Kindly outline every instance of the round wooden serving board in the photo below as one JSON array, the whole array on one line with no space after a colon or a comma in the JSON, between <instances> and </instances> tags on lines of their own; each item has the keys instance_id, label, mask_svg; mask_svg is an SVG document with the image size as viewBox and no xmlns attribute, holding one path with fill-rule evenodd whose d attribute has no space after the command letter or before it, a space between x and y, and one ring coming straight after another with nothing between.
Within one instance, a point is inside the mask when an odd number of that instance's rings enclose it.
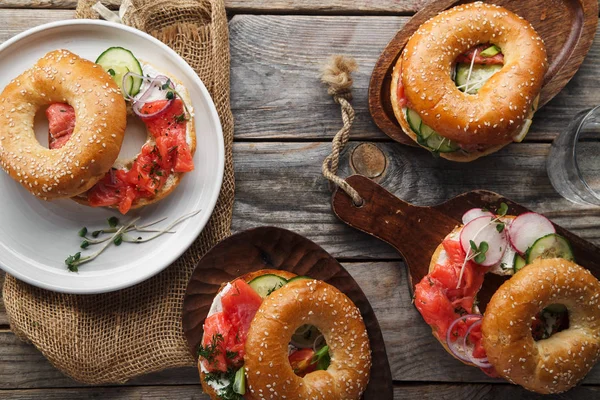
<instances>
[{"instance_id":1,"label":"round wooden serving board","mask_svg":"<svg viewBox=\"0 0 600 400\"><path fill-rule=\"evenodd\" d=\"M545 42L550 65L545 77L540 99L540 108L552 99L568 82L579 68L592 44L598 22L598 0L495 0L485 2L502 6L521 16L530 22ZM392 70L401 52L408 40L420 25L432 17L449 8L473 1L445 0L434 0L429 3L406 24L387 45L377 62L372 73L369 90L369 106L372 117L379 128L395 141L412 146L417 146L401 129L394 115L390 100L390 87Z\"/></svg>"},{"instance_id":2,"label":"round wooden serving board","mask_svg":"<svg viewBox=\"0 0 600 400\"><path fill-rule=\"evenodd\" d=\"M388 400L393 398L393 388L391 372L380 327L371 305L357 283L335 259L315 243L297 234L287 230L273 227L261 227L238 233L226 239L214 247L200 260L191 277L185 294L183 306L183 329L191 352L195 355L203 334L203 324L213 300L221 285L247 273L263 269L278 269L290 271L296 274L322 280L334 286L346 294L360 310L368 332L372 353L372 364L370 381L364 394L364 399Z\"/></svg>"},{"instance_id":3,"label":"round wooden serving board","mask_svg":"<svg viewBox=\"0 0 600 400\"><path fill-rule=\"evenodd\" d=\"M530 210L493 192L482 190L468 192L433 207L423 207L410 204L398 198L373 181L360 175L353 175L345 180L364 198L364 204L360 207L355 206L349 196L341 190L337 190L334 194L332 202L334 212L343 221L349 225L391 244L403 257L409 272L410 288L413 292L415 286L428 272L430 262L435 249L455 227L462 224L462 215L471 208L485 208L496 211L502 202L508 204L508 215L519 215ZM556 225L556 232L568 239L572 246L576 262L590 271L600 280L600 249L561 227ZM479 307L483 312L492 295L505 280L509 278L488 274L478 295Z\"/></svg>"}]
</instances>

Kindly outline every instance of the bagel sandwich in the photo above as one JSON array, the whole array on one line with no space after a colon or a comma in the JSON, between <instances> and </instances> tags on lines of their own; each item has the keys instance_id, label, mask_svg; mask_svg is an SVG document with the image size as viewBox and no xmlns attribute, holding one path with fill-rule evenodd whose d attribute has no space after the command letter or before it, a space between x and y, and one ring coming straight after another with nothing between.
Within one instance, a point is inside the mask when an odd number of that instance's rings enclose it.
<instances>
[{"instance_id":1,"label":"bagel sandwich","mask_svg":"<svg viewBox=\"0 0 600 400\"><path fill-rule=\"evenodd\" d=\"M198 350L198 366L203 390L213 399L240 399L287 398L310 399L318 393L322 399L359 399L366 387L370 373L370 350L368 336L359 311L345 295L327 283L280 270L260 270L242 276L222 285L214 299L204 324L204 334ZM346 329L335 329L343 321ZM350 388L346 383L350 380L354 383ZM322 391L328 387L328 395Z\"/></svg>"},{"instance_id":2,"label":"bagel sandwich","mask_svg":"<svg viewBox=\"0 0 600 400\"><path fill-rule=\"evenodd\" d=\"M526 136L539 103L539 97L548 64L544 43L529 23L513 13L499 6L476 2L454 7L441 13L422 24L407 42L393 69L390 90L390 98L394 114L403 131L418 144L435 154L452 161L468 162L497 151L512 142L520 142Z\"/></svg>"},{"instance_id":3,"label":"bagel sandwich","mask_svg":"<svg viewBox=\"0 0 600 400\"><path fill-rule=\"evenodd\" d=\"M600 310L588 306L596 302L600 283L588 271L576 264L569 241L555 232L554 225L543 216L530 212L515 216L507 215L507 207L503 203L496 212L480 209L469 210L463 217L463 224L450 232L435 250L430 263L429 272L415 287L414 300L416 307L432 330L434 336L453 357L468 365L478 367L489 376L502 377L531 391L542 393L558 393L568 390L583 378L600 357L600 324L594 321ZM493 295L482 315L478 306L477 296L488 273L510 276ZM565 362L565 355L579 352L581 360Z\"/></svg>"},{"instance_id":4,"label":"bagel sandwich","mask_svg":"<svg viewBox=\"0 0 600 400\"><path fill-rule=\"evenodd\" d=\"M193 108L189 94L184 85L175 77L161 72L150 63L136 58L129 50L118 47L112 47L102 53L96 61L99 73L111 75L129 104L126 110L129 116L138 117L145 125L147 132L147 139L136 156L125 159L120 157L115 160L100 180L91 185L89 189L72 197L78 203L94 207L107 207L116 208L122 213L160 201L171 193L179 184L184 174L194 169L193 158L196 147L196 137ZM54 103L45 111L49 121L49 148L60 152L61 147L68 143L76 122L73 108L68 104Z\"/></svg>"}]
</instances>

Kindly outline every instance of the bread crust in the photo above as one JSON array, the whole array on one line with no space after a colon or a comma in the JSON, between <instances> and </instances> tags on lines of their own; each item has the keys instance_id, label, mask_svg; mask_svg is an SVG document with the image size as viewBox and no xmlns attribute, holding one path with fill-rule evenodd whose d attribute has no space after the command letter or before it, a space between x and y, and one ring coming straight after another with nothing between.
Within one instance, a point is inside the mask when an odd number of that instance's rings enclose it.
<instances>
[{"instance_id":1,"label":"bread crust","mask_svg":"<svg viewBox=\"0 0 600 400\"><path fill-rule=\"evenodd\" d=\"M130 209L136 209L158 202L168 196L177 188L186 172L172 172L162 188L152 198L139 198L133 203ZM194 116L193 110L186 124L186 137L192 156L195 154L197 140L196 136ZM169 76L170 80L184 89L178 91L184 103L190 107L191 103L191 99L189 93L180 81ZM82 193L81 195L71 198L80 204L90 206L87 193ZM154 143L154 140L148 131L148 137L146 143ZM139 60L142 65L153 65L145 61ZM106 208L111 208L118 209L118 203ZM131 164L132 160L127 164Z\"/></svg>"},{"instance_id":2,"label":"bread crust","mask_svg":"<svg viewBox=\"0 0 600 400\"><path fill-rule=\"evenodd\" d=\"M264 269L262 270L254 271L243 275L235 279L241 279L245 281L245 282L249 282L258 277L263 275L272 274L277 275L281 277L286 279L290 279L297 276L297 275L291 272L283 270L269 269ZM213 400L219 400L220 398L214 388L208 384L205 380L205 373L201 371L200 362L201 361L199 358L197 366L199 371L202 388L205 393ZM221 292L226 285L231 282L224 282L218 290L217 294ZM249 392L243 397L249 400L253 400L254 398Z\"/></svg>"},{"instance_id":3,"label":"bread crust","mask_svg":"<svg viewBox=\"0 0 600 400\"><path fill-rule=\"evenodd\" d=\"M359 399L366 387L370 377L371 359L369 340L366 329L359 310L348 297L334 287L322 281L308 279L294 281L289 283L264 300L251 324L246 344L245 364L248 388L249 392L259 398L268 398L273 394L278 398L312 399L317 398L325 400L350 399ZM294 373L288 359L288 344L294 331L303 324L315 325L323 335L329 348L331 363L328 369L312 372L301 378ZM276 388L276 394L271 392L269 388Z\"/></svg>"},{"instance_id":4,"label":"bread crust","mask_svg":"<svg viewBox=\"0 0 600 400\"><path fill-rule=\"evenodd\" d=\"M32 67L10 82L0 96L0 163L8 174L34 195L45 200L71 197L86 191L105 175L118 156L124 136L126 121L126 106L121 92L110 76L99 66L66 50L56 50L48 53ZM72 137L62 148L50 150L36 140L33 123L36 112L43 106L58 102L70 104L74 108L76 121Z\"/></svg>"},{"instance_id":5,"label":"bread crust","mask_svg":"<svg viewBox=\"0 0 600 400\"><path fill-rule=\"evenodd\" d=\"M532 114L532 109L539 94L548 65L545 47L542 40L527 21L499 6L476 2L455 7L443 12L424 23L410 38L394 68L391 86L392 105L396 116L406 134L417 141L398 104L397 95L398 79L401 78L409 108L417 112L425 123L441 135L462 145L477 145L487 147L481 150L440 153L441 157L454 161L467 162L497 151L511 142L521 131L525 122ZM492 43L501 47L504 55L504 66L474 96L459 91L450 76L456 57L480 43ZM432 60L428 64L422 60Z\"/></svg>"},{"instance_id":6,"label":"bread crust","mask_svg":"<svg viewBox=\"0 0 600 400\"><path fill-rule=\"evenodd\" d=\"M600 302L598 296L600 292L600 283L589 271L570 261L562 259L538 259L518 272L501 286L492 297L487 307L482 324L483 344L488 358L502 377L529 390L545 394L563 392L570 389L583 379L600 357ZM531 332L531 320L539 311L551 304L565 304L569 313L569 328L555 334L546 340L534 341Z\"/></svg>"}]
</instances>

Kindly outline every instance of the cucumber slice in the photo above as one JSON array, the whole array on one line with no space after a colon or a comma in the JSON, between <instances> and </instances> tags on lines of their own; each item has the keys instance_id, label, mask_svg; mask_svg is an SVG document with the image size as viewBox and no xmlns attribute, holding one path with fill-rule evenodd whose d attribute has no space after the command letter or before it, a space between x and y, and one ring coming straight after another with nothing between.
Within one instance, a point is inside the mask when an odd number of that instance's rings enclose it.
<instances>
[{"instance_id":1,"label":"cucumber slice","mask_svg":"<svg viewBox=\"0 0 600 400\"><path fill-rule=\"evenodd\" d=\"M255 278L249 282L249 285L263 298L267 297L269 294L283 286L287 283L287 280L277 275L273 274L266 274Z\"/></svg>"},{"instance_id":2,"label":"cucumber slice","mask_svg":"<svg viewBox=\"0 0 600 400\"><path fill-rule=\"evenodd\" d=\"M482 53L479 54L483 57L492 57L500 53L502 51L497 46L493 45L480 52Z\"/></svg>"},{"instance_id":3,"label":"cucumber slice","mask_svg":"<svg viewBox=\"0 0 600 400\"><path fill-rule=\"evenodd\" d=\"M142 76L143 72L142 67L137 59L130 50L120 47L111 47L103 52L97 59L96 63L103 67L112 77L119 87L123 91L131 96L135 96L139 91L142 84L142 78L132 77L126 82L126 86L123 88L123 77L128 72L132 72Z\"/></svg>"},{"instance_id":4,"label":"cucumber slice","mask_svg":"<svg viewBox=\"0 0 600 400\"><path fill-rule=\"evenodd\" d=\"M513 263L513 268L515 273L517 272L527 265L527 263L525 259L521 256L519 254L515 254L514 260Z\"/></svg>"},{"instance_id":5,"label":"cucumber slice","mask_svg":"<svg viewBox=\"0 0 600 400\"><path fill-rule=\"evenodd\" d=\"M427 140L433 133L437 134L433 129L426 125L422 122L420 128L420 136L425 140Z\"/></svg>"},{"instance_id":6,"label":"cucumber slice","mask_svg":"<svg viewBox=\"0 0 600 400\"><path fill-rule=\"evenodd\" d=\"M306 276L297 276L292 278L287 281L288 283L291 282L298 280L310 280L314 279Z\"/></svg>"},{"instance_id":7,"label":"cucumber slice","mask_svg":"<svg viewBox=\"0 0 600 400\"><path fill-rule=\"evenodd\" d=\"M551 233L536 240L526 254L528 265L538 258L562 258L570 261L574 261L573 253L569 242L563 237L555 233Z\"/></svg>"},{"instance_id":8,"label":"cucumber slice","mask_svg":"<svg viewBox=\"0 0 600 400\"><path fill-rule=\"evenodd\" d=\"M457 151L460 147L455 143L448 139L441 136L435 132L427 138L427 146L435 152L445 153Z\"/></svg>"},{"instance_id":9,"label":"cucumber slice","mask_svg":"<svg viewBox=\"0 0 600 400\"><path fill-rule=\"evenodd\" d=\"M487 81L504 66L501 65L473 65L473 67L469 81L468 90L467 89L467 79L469 75L470 64L460 63L456 67L456 75L455 82L459 90L460 90L469 94L476 94Z\"/></svg>"},{"instance_id":10,"label":"cucumber slice","mask_svg":"<svg viewBox=\"0 0 600 400\"><path fill-rule=\"evenodd\" d=\"M413 110L409 109L407 109L407 120L411 128L416 134L420 134L420 128L422 121L421 117L418 114L418 113Z\"/></svg>"},{"instance_id":11,"label":"cucumber slice","mask_svg":"<svg viewBox=\"0 0 600 400\"><path fill-rule=\"evenodd\" d=\"M246 392L245 388L246 384L245 372L245 368L243 365L236 373L234 378L233 387L233 391L238 394L244 395Z\"/></svg>"}]
</instances>

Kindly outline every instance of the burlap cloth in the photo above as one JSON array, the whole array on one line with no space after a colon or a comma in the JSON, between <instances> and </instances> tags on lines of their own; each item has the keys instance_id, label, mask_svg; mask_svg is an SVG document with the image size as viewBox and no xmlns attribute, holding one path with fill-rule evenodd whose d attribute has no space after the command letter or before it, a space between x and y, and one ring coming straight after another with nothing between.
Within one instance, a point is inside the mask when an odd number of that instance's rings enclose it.
<instances>
[{"instance_id":1,"label":"burlap cloth","mask_svg":"<svg viewBox=\"0 0 600 400\"><path fill-rule=\"evenodd\" d=\"M4 300L12 330L20 338L34 344L57 368L78 381L93 384L123 382L135 376L168 368L193 365L195 360L189 352L183 333L181 320L182 302L187 283L194 267L203 254L218 242L229 235L234 194L234 181L232 155L233 123L229 99L229 50L227 21L223 0L128 0L128 5L123 22L150 34L167 44L184 58L198 74L212 95L223 126L226 156L225 174L220 196L212 217L200 236L181 258L161 273L145 282L124 290L100 295L71 295L57 293L36 288L7 275L4 285ZM91 6L97 0L79 0L77 18L98 18Z\"/></svg>"}]
</instances>

